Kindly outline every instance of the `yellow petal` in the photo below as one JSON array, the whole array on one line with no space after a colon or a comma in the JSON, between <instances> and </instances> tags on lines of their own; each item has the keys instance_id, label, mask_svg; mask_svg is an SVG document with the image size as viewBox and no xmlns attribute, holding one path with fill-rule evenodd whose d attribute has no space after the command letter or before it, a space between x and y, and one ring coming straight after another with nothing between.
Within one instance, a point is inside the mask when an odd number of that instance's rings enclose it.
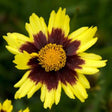
<instances>
[{"instance_id":1,"label":"yellow petal","mask_svg":"<svg viewBox=\"0 0 112 112\"><path fill-rule=\"evenodd\" d=\"M95 54L89 53L81 53L77 55L81 56L79 57L84 60L84 64L80 65L82 68L78 70L77 68L76 71L83 74L94 74L98 72L99 70L96 68L104 67L106 65L106 61L108 60L100 60L102 59L101 56Z\"/></svg>"},{"instance_id":2,"label":"yellow petal","mask_svg":"<svg viewBox=\"0 0 112 112\"><path fill-rule=\"evenodd\" d=\"M79 35L72 39L75 40L80 40L82 44L84 44L92 39L95 34L97 30L97 27L93 27L87 28L88 27L84 28L83 33L82 31L80 35L78 34ZM79 32L78 31L78 33L79 33Z\"/></svg>"},{"instance_id":3,"label":"yellow petal","mask_svg":"<svg viewBox=\"0 0 112 112\"><path fill-rule=\"evenodd\" d=\"M16 54L20 53L18 49L13 47L9 46L6 45L7 50L13 54Z\"/></svg>"},{"instance_id":4,"label":"yellow petal","mask_svg":"<svg viewBox=\"0 0 112 112\"><path fill-rule=\"evenodd\" d=\"M80 45L78 51L77 49L77 53L80 53L85 51L92 46L97 42L98 38L97 37L92 39L91 40L84 44L82 44Z\"/></svg>"},{"instance_id":5,"label":"yellow petal","mask_svg":"<svg viewBox=\"0 0 112 112\"><path fill-rule=\"evenodd\" d=\"M72 90L77 98L82 102L86 101L85 100L88 96L85 89L78 80L73 86L73 89Z\"/></svg>"},{"instance_id":6,"label":"yellow petal","mask_svg":"<svg viewBox=\"0 0 112 112\"><path fill-rule=\"evenodd\" d=\"M31 71L27 71L24 75L19 82L18 82L13 86L16 88L20 87L25 81L27 79L30 72Z\"/></svg>"},{"instance_id":7,"label":"yellow petal","mask_svg":"<svg viewBox=\"0 0 112 112\"><path fill-rule=\"evenodd\" d=\"M32 42L33 40L34 37L33 36L34 31L33 33L33 29L31 25L32 24L26 23L25 26L26 29L29 34L29 36Z\"/></svg>"},{"instance_id":8,"label":"yellow petal","mask_svg":"<svg viewBox=\"0 0 112 112\"><path fill-rule=\"evenodd\" d=\"M43 30L42 30L46 37L46 39L48 35L47 32L47 26L46 25L43 17L40 17L41 25Z\"/></svg>"},{"instance_id":9,"label":"yellow petal","mask_svg":"<svg viewBox=\"0 0 112 112\"><path fill-rule=\"evenodd\" d=\"M42 85L40 82L39 83L34 85L28 93L27 96L29 98L31 98L34 93L39 90Z\"/></svg>"},{"instance_id":10,"label":"yellow petal","mask_svg":"<svg viewBox=\"0 0 112 112\"><path fill-rule=\"evenodd\" d=\"M93 38L97 30L97 27L93 27L87 28L88 27L84 27L81 29L77 30L77 31L72 33L69 37L70 39L71 37L73 42L75 40L80 41L80 45L78 50L77 53L78 53L82 52L86 50L90 47L96 43L97 39L98 38Z\"/></svg>"},{"instance_id":11,"label":"yellow petal","mask_svg":"<svg viewBox=\"0 0 112 112\"><path fill-rule=\"evenodd\" d=\"M19 97L19 99L25 96L26 94L27 96L27 94L35 84L36 83L31 80L31 79L27 78L29 79L25 79L27 80L24 82L16 93L15 95L15 99L18 99Z\"/></svg>"},{"instance_id":12,"label":"yellow petal","mask_svg":"<svg viewBox=\"0 0 112 112\"><path fill-rule=\"evenodd\" d=\"M55 93L55 90L54 89L50 90L47 89L45 95L45 99L44 106L45 110L48 106L50 110L52 106L53 102L54 104L54 99L55 95L54 97Z\"/></svg>"},{"instance_id":13,"label":"yellow petal","mask_svg":"<svg viewBox=\"0 0 112 112\"><path fill-rule=\"evenodd\" d=\"M26 23L26 30L27 30L29 34L31 39L33 40L33 35L37 35L40 31L45 35L47 36L47 27L43 18L41 17L39 18L34 12L30 17L29 21L30 19L30 23Z\"/></svg>"},{"instance_id":14,"label":"yellow petal","mask_svg":"<svg viewBox=\"0 0 112 112\"><path fill-rule=\"evenodd\" d=\"M70 29L69 25L70 19L68 15L67 14L64 18L63 25L61 28L62 28L65 34L65 36L68 36Z\"/></svg>"},{"instance_id":15,"label":"yellow petal","mask_svg":"<svg viewBox=\"0 0 112 112\"><path fill-rule=\"evenodd\" d=\"M76 37L82 34L83 32L84 34L84 30L85 31L89 28L87 27L82 27L78 29L72 33L67 37L70 39L74 39L72 40L76 39Z\"/></svg>"},{"instance_id":16,"label":"yellow petal","mask_svg":"<svg viewBox=\"0 0 112 112\"><path fill-rule=\"evenodd\" d=\"M88 67L94 67L98 68L103 67L106 65L106 61L108 60L93 60L85 59L85 64L82 66L85 67L83 66Z\"/></svg>"},{"instance_id":17,"label":"yellow petal","mask_svg":"<svg viewBox=\"0 0 112 112\"><path fill-rule=\"evenodd\" d=\"M81 56L81 58L86 59L99 60L103 59L102 58L101 56L93 53L81 53L77 55Z\"/></svg>"},{"instance_id":18,"label":"yellow petal","mask_svg":"<svg viewBox=\"0 0 112 112\"><path fill-rule=\"evenodd\" d=\"M57 105L59 103L61 95L61 82L59 80L57 88L55 92L55 104Z\"/></svg>"},{"instance_id":19,"label":"yellow petal","mask_svg":"<svg viewBox=\"0 0 112 112\"><path fill-rule=\"evenodd\" d=\"M61 10L63 9L61 8L59 8L59 9L56 14L55 11L52 11L50 17L48 25L48 29L49 33L51 33L53 28L57 29L55 28L62 29L63 33L64 31L65 36L67 36L69 32L69 23L70 19L68 15L64 14L66 13L66 9Z\"/></svg>"},{"instance_id":20,"label":"yellow petal","mask_svg":"<svg viewBox=\"0 0 112 112\"><path fill-rule=\"evenodd\" d=\"M82 74L86 74L89 75L94 74L100 71L98 70L100 69L98 69L94 67L83 67L80 69L76 69L77 72Z\"/></svg>"},{"instance_id":21,"label":"yellow petal","mask_svg":"<svg viewBox=\"0 0 112 112\"><path fill-rule=\"evenodd\" d=\"M4 101L2 109L8 112L12 112L13 107L10 100L9 101L8 99Z\"/></svg>"},{"instance_id":22,"label":"yellow petal","mask_svg":"<svg viewBox=\"0 0 112 112\"><path fill-rule=\"evenodd\" d=\"M52 31L52 30L54 23L56 14L54 10L53 10L50 15L48 26L48 30L50 34Z\"/></svg>"},{"instance_id":23,"label":"yellow petal","mask_svg":"<svg viewBox=\"0 0 112 112\"><path fill-rule=\"evenodd\" d=\"M20 54L15 55L15 60L13 61L16 65L17 63L16 68L23 70L26 69L28 69L31 67L28 65L29 60L32 58L30 54L25 51L22 53L18 53Z\"/></svg>"},{"instance_id":24,"label":"yellow petal","mask_svg":"<svg viewBox=\"0 0 112 112\"><path fill-rule=\"evenodd\" d=\"M66 85L62 83L62 87L67 96L72 99L75 99L74 95L71 89L68 84L68 82Z\"/></svg>"},{"instance_id":25,"label":"yellow petal","mask_svg":"<svg viewBox=\"0 0 112 112\"><path fill-rule=\"evenodd\" d=\"M2 108L2 104L0 102L0 111Z\"/></svg>"},{"instance_id":26,"label":"yellow petal","mask_svg":"<svg viewBox=\"0 0 112 112\"><path fill-rule=\"evenodd\" d=\"M4 40L5 39L8 44L7 49L9 46L9 50L8 48L9 52L11 48L12 50L11 54L12 53L17 54L19 50L19 49L21 46L23 44L28 41L31 41L29 38L21 34L17 33L7 33L7 36L3 36Z\"/></svg>"},{"instance_id":27,"label":"yellow petal","mask_svg":"<svg viewBox=\"0 0 112 112\"><path fill-rule=\"evenodd\" d=\"M42 102L44 102L47 89L46 85L44 83L41 88L41 94L40 98Z\"/></svg>"},{"instance_id":28,"label":"yellow petal","mask_svg":"<svg viewBox=\"0 0 112 112\"><path fill-rule=\"evenodd\" d=\"M90 87L90 86L89 82L83 74L78 74L78 78L77 79L84 87L85 88L89 89Z\"/></svg>"}]
</instances>

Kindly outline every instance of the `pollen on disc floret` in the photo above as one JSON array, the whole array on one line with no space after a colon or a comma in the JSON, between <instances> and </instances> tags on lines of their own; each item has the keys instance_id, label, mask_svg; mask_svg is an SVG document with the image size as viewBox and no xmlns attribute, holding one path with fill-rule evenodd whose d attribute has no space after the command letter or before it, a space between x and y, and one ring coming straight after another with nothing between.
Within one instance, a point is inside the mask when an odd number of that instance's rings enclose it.
<instances>
[{"instance_id":1,"label":"pollen on disc floret","mask_svg":"<svg viewBox=\"0 0 112 112\"><path fill-rule=\"evenodd\" d=\"M62 47L62 45L50 44L52 43L48 44L39 51L38 56L39 63L44 69L45 67L45 71L47 72L52 71L52 70L57 71L65 66L66 60L66 54Z\"/></svg>"}]
</instances>

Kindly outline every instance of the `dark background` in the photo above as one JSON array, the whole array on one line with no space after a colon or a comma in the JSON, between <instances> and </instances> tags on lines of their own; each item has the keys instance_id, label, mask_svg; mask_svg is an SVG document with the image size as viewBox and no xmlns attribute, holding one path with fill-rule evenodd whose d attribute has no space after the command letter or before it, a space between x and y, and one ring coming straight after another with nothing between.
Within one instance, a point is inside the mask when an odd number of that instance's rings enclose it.
<instances>
[{"instance_id":1,"label":"dark background","mask_svg":"<svg viewBox=\"0 0 112 112\"><path fill-rule=\"evenodd\" d=\"M0 101L2 102L6 99L11 99L14 106L14 111L16 112L20 109L24 109L28 106L30 108L31 112L112 112L112 32L112 0L0 0ZM89 98L84 102L86 103L81 103L78 99L74 100L69 99L62 90L62 94L60 102L56 107L54 104L51 110L48 109L46 111L43 107L43 103L40 100L40 91L36 92L33 96L32 98L28 99L25 97L19 100L14 100L14 95L17 90L17 89L12 86L23 76L23 75L25 71L21 71L16 69L14 66L16 66L12 63L13 57L14 59L13 54L9 53L6 49L5 47L6 43L3 39L2 36L7 34L9 32L16 32L28 35L25 29L25 23L29 21L29 16L34 12L39 16L45 17L44 18L47 24L48 22L50 12L54 9L56 12L60 6L67 9L67 13L70 17L71 19L70 24L71 32L77 29L78 28L85 26L98 26L98 30L96 34L99 38L96 44L86 52L93 52L102 56L103 58L108 60L107 65L106 67L100 69L100 72L90 77L89 75L88 79L91 84L91 89L88 90Z\"/></svg>"}]
</instances>

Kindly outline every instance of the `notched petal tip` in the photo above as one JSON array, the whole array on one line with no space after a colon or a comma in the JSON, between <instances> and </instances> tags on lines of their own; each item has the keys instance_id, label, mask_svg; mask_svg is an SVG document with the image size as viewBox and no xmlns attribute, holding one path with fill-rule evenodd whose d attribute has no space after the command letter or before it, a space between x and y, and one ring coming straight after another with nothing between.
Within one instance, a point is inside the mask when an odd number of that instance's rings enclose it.
<instances>
[{"instance_id":1,"label":"notched petal tip","mask_svg":"<svg viewBox=\"0 0 112 112\"><path fill-rule=\"evenodd\" d=\"M13 63L17 64L16 65L15 67L18 69L24 70L25 68L25 70L30 68L30 66L28 66L28 63L31 58L32 58L30 54L28 52L24 51L22 52L24 53L20 53L16 55L15 56L15 60L14 58Z\"/></svg>"},{"instance_id":2,"label":"notched petal tip","mask_svg":"<svg viewBox=\"0 0 112 112\"><path fill-rule=\"evenodd\" d=\"M5 35L3 35L3 39L6 40L7 36Z\"/></svg>"},{"instance_id":3,"label":"notched petal tip","mask_svg":"<svg viewBox=\"0 0 112 112\"><path fill-rule=\"evenodd\" d=\"M19 90L17 91L15 95L15 99L19 99L27 95L28 93L35 84L35 82L34 82L28 78L27 78L24 83L20 86Z\"/></svg>"},{"instance_id":4,"label":"notched petal tip","mask_svg":"<svg viewBox=\"0 0 112 112\"><path fill-rule=\"evenodd\" d=\"M88 53L85 52L78 54L82 59L86 59L95 60L101 60L102 58L100 55L92 53Z\"/></svg>"},{"instance_id":5,"label":"notched petal tip","mask_svg":"<svg viewBox=\"0 0 112 112\"><path fill-rule=\"evenodd\" d=\"M42 84L39 82L38 84L34 84L30 91L27 93L27 97L28 99L31 98L33 94L41 88Z\"/></svg>"},{"instance_id":6,"label":"notched petal tip","mask_svg":"<svg viewBox=\"0 0 112 112\"><path fill-rule=\"evenodd\" d=\"M103 67L106 66L106 65L108 61L109 60L103 60L104 64L103 62Z\"/></svg>"},{"instance_id":7,"label":"notched petal tip","mask_svg":"<svg viewBox=\"0 0 112 112\"><path fill-rule=\"evenodd\" d=\"M77 53L81 53L85 51L95 44L97 42L98 38L96 37L92 39L86 43L78 47L80 48L77 50Z\"/></svg>"},{"instance_id":8,"label":"notched petal tip","mask_svg":"<svg viewBox=\"0 0 112 112\"><path fill-rule=\"evenodd\" d=\"M82 27L71 33L68 37L70 40L71 38L73 42L76 38L76 37L80 35L90 27L85 27L87 26L83 27Z\"/></svg>"},{"instance_id":9,"label":"notched petal tip","mask_svg":"<svg viewBox=\"0 0 112 112\"><path fill-rule=\"evenodd\" d=\"M88 95L85 88L84 87L78 80L74 86L73 84L73 91L77 98L82 102L86 101L84 100L88 98Z\"/></svg>"},{"instance_id":10,"label":"notched petal tip","mask_svg":"<svg viewBox=\"0 0 112 112\"><path fill-rule=\"evenodd\" d=\"M90 88L90 84L86 77L82 74L78 74L77 80L79 81L84 88L89 89Z\"/></svg>"},{"instance_id":11,"label":"notched petal tip","mask_svg":"<svg viewBox=\"0 0 112 112\"><path fill-rule=\"evenodd\" d=\"M54 97L55 93L54 89L50 90L47 89L46 93L45 94L44 109L45 108L46 109L47 108L51 109L51 108L54 103Z\"/></svg>"},{"instance_id":12,"label":"notched petal tip","mask_svg":"<svg viewBox=\"0 0 112 112\"><path fill-rule=\"evenodd\" d=\"M99 27L95 26L93 27L96 32L98 29L98 28Z\"/></svg>"},{"instance_id":13,"label":"notched petal tip","mask_svg":"<svg viewBox=\"0 0 112 112\"><path fill-rule=\"evenodd\" d=\"M94 36L97 30L97 27L91 27L87 29L85 27L82 31L82 29L79 29L79 32L77 29L76 33L74 32L71 34L69 38L74 38L71 40L77 40L81 42L79 49L77 52L78 53L84 52L86 50L96 43L96 42L98 38L96 36L94 39ZM72 37L75 35L77 37Z\"/></svg>"},{"instance_id":14,"label":"notched petal tip","mask_svg":"<svg viewBox=\"0 0 112 112\"><path fill-rule=\"evenodd\" d=\"M17 54L21 52L17 51L19 50L10 46L7 45L5 46L7 50L13 54Z\"/></svg>"},{"instance_id":15,"label":"notched petal tip","mask_svg":"<svg viewBox=\"0 0 112 112\"><path fill-rule=\"evenodd\" d=\"M37 16L36 13L31 13L33 14L29 17L33 16Z\"/></svg>"},{"instance_id":16,"label":"notched petal tip","mask_svg":"<svg viewBox=\"0 0 112 112\"><path fill-rule=\"evenodd\" d=\"M61 95L61 82L59 80L58 85L55 91L55 100L54 98L55 101L56 106L58 103L59 103Z\"/></svg>"},{"instance_id":17,"label":"notched petal tip","mask_svg":"<svg viewBox=\"0 0 112 112\"><path fill-rule=\"evenodd\" d=\"M61 11L62 11L62 7L59 7L58 11L56 12Z\"/></svg>"},{"instance_id":18,"label":"notched petal tip","mask_svg":"<svg viewBox=\"0 0 112 112\"><path fill-rule=\"evenodd\" d=\"M76 69L77 72L83 74L87 75L91 75L95 74L99 72L99 69L98 69L94 67L83 67L82 65L82 69Z\"/></svg>"},{"instance_id":19,"label":"notched petal tip","mask_svg":"<svg viewBox=\"0 0 112 112\"><path fill-rule=\"evenodd\" d=\"M78 55L82 58L80 59L83 59L85 63L82 65L81 64L82 69L77 70L79 69L76 70L78 73L87 74L89 75L94 74L100 71L99 70L98 68L100 68L106 66L106 64L107 60L102 60L102 57L93 53L82 53Z\"/></svg>"},{"instance_id":20,"label":"notched petal tip","mask_svg":"<svg viewBox=\"0 0 112 112\"><path fill-rule=\"evenodd\" d=\"M62 87L68 97L72 99L75 99L75 97L71 88L72 88L70 84L68 82L67 85L63 84L62 83Z\"/></svg>"},{"instance_id":21,"label":"notched petal tip","mask_svg":"<svg viewBox=\"0 0 112 112\"><path fill-rule=\"evenodd\" d=\"M29 19L29 23L25 23L27 24L25 26L27 31L28 31L31 41L34 41L34 35L36 35L40 32L42 32L47 38L47 27L45 22L43 18L41 17L37 17L39 16L34 13L33 12Z\"/></svg>"},{"instance_id":22,"label":"notched petal tip","mask_svg":"<svg viewBox=\"0 0 112 112\"><path fill-rule=\"evenodd\" d=\"M52 11L50 15L48 26L48 30L49 34L51 33L53 28L56 29L62 29L63 33L64 31L65 37L68 35L70 27L69 29L69 23L70 19L68 15L66 15L66 9L59 8L56 14L55 11Z\"/></svg>"},{"instance_id":23,"label":"notched petal tip","mask_svg":"<svg viewBox=\"0 0 112 112\"><path fill-rule=\"evenodd\" d=\"M30 41L29 37L26 36L22 34L14 32L15 33L7 33L7 36L3 36L3 37L6 41L8 45L7 46L6 48L13 54L17 54L21 52L20 51L19 49L22 45L23 44L27 41Z\"/></svg>"},{"instance_id":24,"label":"notched petal tip","mask_svg":"<svg viewBox=\"0 0 112 112\"><path fill-rule=\"evenodd\" d=\"M19 81L13 86L16 88L21 87L21 86L25 81L28 77L31 71L27 71L20 80L21 81Z\"/></svg>"},{"instance_id":25,"label":"notched petal tip","mask_svg":"<svg viewBox=\"0 0 112 112\"><path fill-rule=\"evenodd\" d=\"M52 10L51 14L50 12L50 16L53 15L55 15L55 10Z\"/></svg>"}]
</instances>

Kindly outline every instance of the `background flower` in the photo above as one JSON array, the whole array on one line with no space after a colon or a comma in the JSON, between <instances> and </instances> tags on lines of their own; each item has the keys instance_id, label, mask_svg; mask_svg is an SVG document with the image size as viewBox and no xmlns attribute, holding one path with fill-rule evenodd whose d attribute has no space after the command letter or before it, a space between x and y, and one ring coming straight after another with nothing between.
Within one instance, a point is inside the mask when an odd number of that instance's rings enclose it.
<instances>
[{"instance_id":1,"label":"background flower","mask_svg":"<svg viewBox=\"0 0 112 112\"><path fill-rule=\"evenodd\" d=\"M3 103L2 105L0 102L0 112L12 112L13 108L13 105L11 104L11 100L6 99ZM20 112L29 112L29 108L26 108L26 109L22 111L23 110L17 111Z\"/></svg>"},{"instance_id":2,"label":"background flower","mask_svg":"<svg viewBox=\"0 0 112 112\"><path fill-rule=\"evenodd\" d=\"M61 110L65 111L65 112L69 110L72 111L81 111L79 110L86 111L105 111L105 110L109 111L111 108L111 69L110 69L112 65L111 64L111 45L112 41L111 36L111 16L110 12L111 8L111 0L103 1L98 1L96 0L92 1L86 0L88 1L81 1L81 2L74 0L69 0L65 2L62 0L60 2L56 0L50 1L50 5L47 0L42 2L40 1L34 0L31 2L25 0L23 1L17 1L1 0L0 3L1 8L0 9L0 15L1 33L0 35L6 34L8 32L18 32L19 30L19 33L25 34L24 23L29 20L28 19L32 12L36 12L39 16L43 16L45 19L45 21L48 21L49 14L53 9L57 10L59 6L66 7L67 9L67 14L70 16L71 20L70 24L71 26L71 32L76 29L81 27L85 25L89 26L93 25L98 26L98 31L96 35L97 36L99 37L98 42L92 48L87 51L89 52L93 52L97 54L103 55L103 59L108 59L108 66L100 71L101 72L94 76L96 77L90 77L89 75L88 79L92 82L91 84L93 88L89 94L89 97L84 104L80 104L80 102L75 100L72 101L67 98L62 92L61 102L56 107L52 108L52 111L57 111ZM16 90L12 87L21 77L21 76L24 72L16 70L12 64L12 62L13 56L9 53L8 53L4 47L4 41L0 38L3 43L0 44L1 48L0 63L1 61L0 70L0 87L2 91L0 92L0 96L4 98L9 98L13 99L13 94L14 94ZM39 98L39 91L36 96L35 94L29 101L27 99L27 103L31 106L33 111L37 111L37 105L39 105L38 111L39 111L43 110L42 105ZM14 101L17 105L25 108L26 102L25 98L20 100ZM21 74L16 77L15 76L16 73ZM67 102L67 106L66 104L65 102ZM20 108L18 107L16 106L16 108ZM64 104L64 109L63 107Z\"/></svg>"}]
</instances>

